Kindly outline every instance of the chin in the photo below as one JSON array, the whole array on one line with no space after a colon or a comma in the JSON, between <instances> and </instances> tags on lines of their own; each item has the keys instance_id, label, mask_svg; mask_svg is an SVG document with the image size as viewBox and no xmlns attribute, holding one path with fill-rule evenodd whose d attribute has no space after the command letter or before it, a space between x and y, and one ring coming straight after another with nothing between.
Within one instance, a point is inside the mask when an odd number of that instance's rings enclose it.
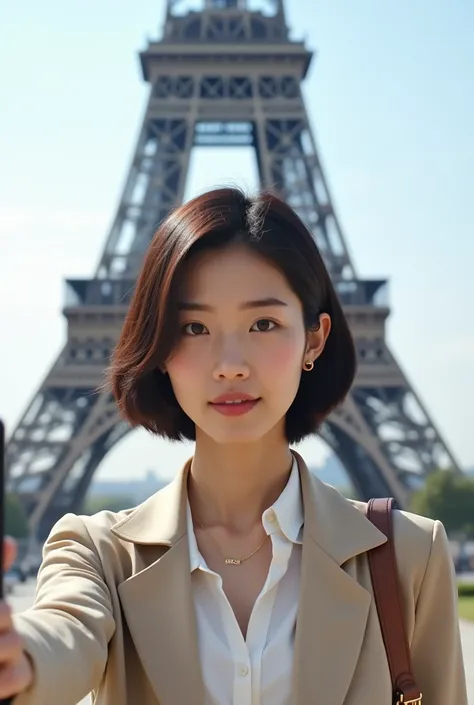
<instances>
[{"instance_id":1,"label":"chin","mask_svg":"<svg viewBox=\"0 0 474 705\"><path fill-rule=\"evenodd\" d=\"M214 427L202 430L216 443L222 445L229 444L249 444L259 442L268 435L271 429L267 425L260 427L260 424L250 424L241 425L239 429L236 423L232 429L226 423L219 428Z\"/></svg>"},{"instance_id":2,"label":"chin","mask_svg":"<svg viewBox=\"0 0 474 705\"><path fill-rule=\"evenodd\" d=\"M230 445L236 444L241 445L253 443L260 441L265 435L264 433L259 433L248 431L250 432L243 432L227 433L225 432L208 434L213 441L218 444L223 445L229 444Z\"/></svg>"}]
</instances>

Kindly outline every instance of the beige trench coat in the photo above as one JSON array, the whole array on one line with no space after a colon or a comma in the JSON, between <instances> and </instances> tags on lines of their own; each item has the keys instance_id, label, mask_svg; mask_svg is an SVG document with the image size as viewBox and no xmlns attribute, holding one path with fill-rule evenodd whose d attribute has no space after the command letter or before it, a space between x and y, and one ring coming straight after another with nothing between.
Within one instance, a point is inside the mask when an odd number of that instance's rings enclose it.
<instances>
[{"instance_id":1,"label":"beige trench coat","mask_svg":"<svg viewBox=\"0 0 474 705\"><path fill-rule=\"evenodd\" d=\"M203 690L192 601L186 523L186 481L189 463L172 483L134 509L118 513L103 512L89 518L68 514L56 524L45 546L44 561L39 574L35 606L14 618L36 669L33 688L15 699L15 705L74 705L93 690L96 705L203 705ZM385 542L385 537L364 517L364 505L348 500L310 474L302 460L298 458L305 514L300 602L295 640L295 661L291 705L391 705L390 677L373 597L366 552ZM441 523L398 511L394 521L395 544L402 585L404 609L416 679L423 692L425 705L467 705L457 614L456 589L446 535Z\"/></svg>"}]
</instances>

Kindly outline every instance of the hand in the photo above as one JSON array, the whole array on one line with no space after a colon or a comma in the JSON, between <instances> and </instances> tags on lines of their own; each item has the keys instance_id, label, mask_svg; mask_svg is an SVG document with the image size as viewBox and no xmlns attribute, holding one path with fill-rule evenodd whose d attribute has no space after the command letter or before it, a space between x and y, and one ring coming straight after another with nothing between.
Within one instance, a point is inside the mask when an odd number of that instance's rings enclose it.
<instances>
[{"instance_id":1,"label":"hand","mask_svg":"<svg viewBox=\"0 0 474 705\"><path fill-rule=\"evenodd\" d=\"M33 674L31 663L23 650L21 637L14 631L10 608L4 601L0 601L0 699L12 697L26 690L32 682ZM4 544L4 571L8 570L15 560L17 549L14 540L6 538Z\"/></svg>"}]
</instances>

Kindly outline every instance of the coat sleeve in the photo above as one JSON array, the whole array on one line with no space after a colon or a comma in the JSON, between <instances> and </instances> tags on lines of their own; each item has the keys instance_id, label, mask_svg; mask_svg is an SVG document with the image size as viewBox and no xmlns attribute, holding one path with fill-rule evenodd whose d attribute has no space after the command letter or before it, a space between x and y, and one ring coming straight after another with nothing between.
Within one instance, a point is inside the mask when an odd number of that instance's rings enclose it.
<instances>
[{"instance_id":1,"label":"coat sleeve","mask_svg":"<svg viewBox=\"0 0 474 705\"><path fill-rule=\"evenodd\" d=\"M83 519L69 513L55 525L43 548L43 562L39 572L34 607L14 616L15 627L23 640L25 650L33 664L34 679L30 689L14 698L13 705L75 705L99 684L105 668L108 654L108 644L114 632L115 626L109 590L105 582L100 559Z\"/></svg>"},{"instance_id":2,"label":"coat sleeve","mask_svg":"<svg viewBox=\"0 0 474 705\"><path fill-rule=\"evenodd\" d=\"M453 562L450 554L447 536L442 524L436 520L433 524L433 533L431 550L416 606L415 625L411 649L413 669L416 681L423 694L423 702L429 705L468 705L459 626L457 592Z\"/></svg>"}]
</instances>

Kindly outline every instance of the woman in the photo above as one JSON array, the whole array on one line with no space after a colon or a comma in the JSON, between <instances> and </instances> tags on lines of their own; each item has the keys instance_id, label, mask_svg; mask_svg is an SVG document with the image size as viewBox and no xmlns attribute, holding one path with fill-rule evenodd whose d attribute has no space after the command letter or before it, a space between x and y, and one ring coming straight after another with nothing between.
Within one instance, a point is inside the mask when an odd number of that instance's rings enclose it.
<instances>
[{"instance_id":1,"label":"woman","mask_svg":"<svg viewBox=\"0 0 474 705\"><path fill-rule=\"evenodd\" d=\"M92 690L99 705L310 705L392 705L391 682L369 576L367 552L387 540L364 516L364 505L347 500L309 474L304 462L289 446L313 433L347 394L355 373L355 354L350 332L322 259L310 234L289 206L268 194L250 200L237 190L223 189L200 196L172 213L160 227L149 248L110 368L110 383L122 416L130 423L172 440L196 439L195 455L172 483L135 509L86 517L66 515L54 527L46 543L34 608L14 618L14 632L3 608L1 696L19 693L15 705L73 705ZM465 705L466 700L452 567L444 528L437 522L396 511L395 544L415 676L428 705Z\"/></svg>"}]
</instances>

